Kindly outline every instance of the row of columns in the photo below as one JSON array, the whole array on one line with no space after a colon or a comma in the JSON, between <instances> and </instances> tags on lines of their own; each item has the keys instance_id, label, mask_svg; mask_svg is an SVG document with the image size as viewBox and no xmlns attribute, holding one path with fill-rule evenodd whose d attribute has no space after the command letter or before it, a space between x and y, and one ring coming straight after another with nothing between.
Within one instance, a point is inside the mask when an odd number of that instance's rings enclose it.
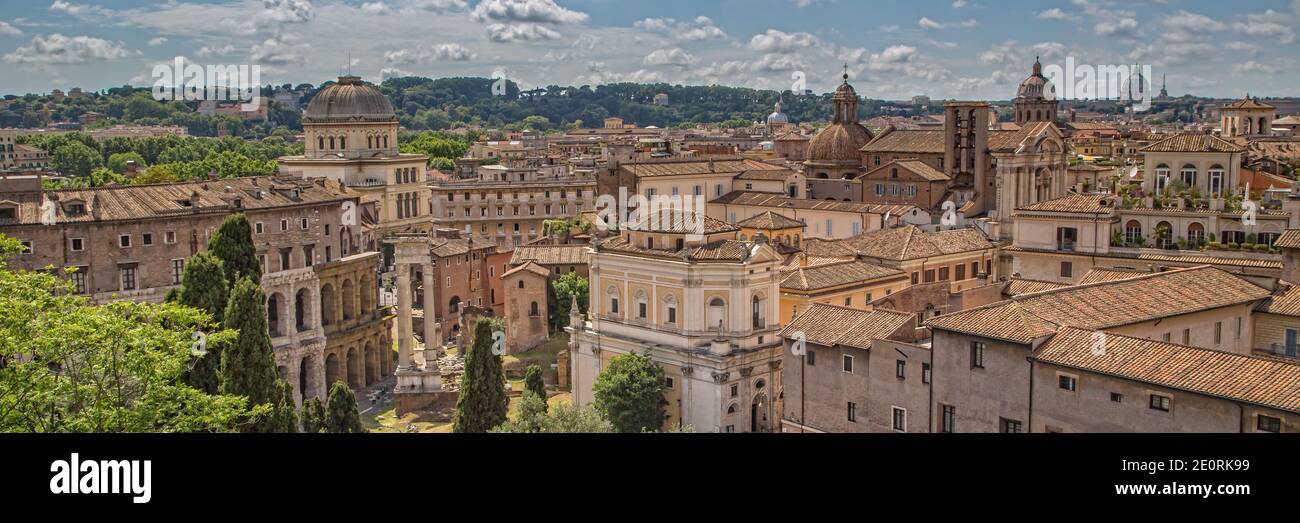
<instances>
[{"instance_id":1,"label":"row of columns","mask_svg":"<svg viewBox=\"0 0 1300 523\"><path fill-rule=\"evenodd\" d=\"M422 285L423 289L425 348L430 351L439 344L436 317L436 306L438 302L435 295L436 283L432 262L416 264L412 263L397 263L396 268L398 303L398 352L398 370L413 369L413 309L412 271L417 265L422 268Z\"/></svg>"}]
</instances>

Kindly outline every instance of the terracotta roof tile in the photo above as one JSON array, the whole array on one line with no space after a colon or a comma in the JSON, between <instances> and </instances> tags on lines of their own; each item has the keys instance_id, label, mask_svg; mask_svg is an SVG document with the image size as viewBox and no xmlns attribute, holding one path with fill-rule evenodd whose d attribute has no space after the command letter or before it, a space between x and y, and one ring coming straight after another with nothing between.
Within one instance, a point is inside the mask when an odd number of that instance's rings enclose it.
<instances>
[{"instance_id":1,"label":"terracotta roof tile","mask_svg":"<svg viewBox=\"0 0 1300 523\"><path fill-rule=\"evenodd\" d=\"M1098 267L1094 267L1080 280L1079 284L1083 285L1095 283L1118 281L1130 279L1150 274L1148 271L1139 271L1124 269L1118 269Z\"/></svg>"},{"instance_id":2,"label":"terracotta roof tile","mask_svg":"<svg viewBox=\"0 0 1300 523\"><path fill-rule=\"evenodd\" d=\"M733 157L722 157L713 159L668 160L622 164L620 168L629 172L638 177L681 176L707 174L729 174L734 176L749 171L781 171L790 172L789 169L756 160Z\"/></svg>"},{"instance_id":3,"label":"terracotta roof tile","mask_svg":"<svg viewBox=\"0 0 1300 523\"><path fill-rule=\"evenodd\" d=\"M1003 290L1003 294L1009 296L1017 296L1058 289L1070 286L1069 284L1028 279L1018 278L1012 278L1005 289Z\"/></svg>"},{"instance_id":4,"label":"terracotta roof tile","mask_svg":"<svg viewBox=\"0 0 1300 523\"><path fill-rule=\"evenodd\" d=\"M894 160L884 164L868 172L864 177L869 178L874 174L879 172L883 174L887 169L898 167L910 172L927 181L943 182L950 181L951 177L922 161L914 159L906 159L902 160Z\"/></svg>"},{"instance_id":5,"label":"terracotta roof tile","mask_svg":"<svg viewBox=\"0 0 1300 523\"><path fill-rule=\"evenodd\" d=\"M1106 214L1114 211L1114 206L1118 201L1118 197L1096 194L1071 194L1017 208L1013 216L1023 213L1068 213L1091 214Z\"/></svg>"},{"instance_id":6,"label":"terracotta roof tile","mask_svg":"<svg viewBox=\"0 0 1300 523\"><path fill-rule=\"evenodd\" d=\"M1289 316L1300 317L1300 286L1294 285L1288 285L1288 286L1260 304L1255 310L1262 312Z\"/></svg>"},{"instance_id":7,"label":"terracotta roof tile","mask_svg":"<svg viewBox=\"0 0 1300 523\"><path fill-rule=\"evenodd\" d=\"M877 309L870 312L825 304L813 304L790 323L781 333L784 338L793 338L796 332L803 332L808 342L824 346L845 345L862 349L870 348L871 340L887 338L908 324L914 318L911 314L881 309Z\"/></svg>"},{"instance_id":8,"label":"terracotta roof tile","mask_svg":"<svg viewBox=\"0 0 1300 523\"><path fill-rule=\"evenodd\" d=\"M1140 152L1210 152L1239 153L1244 151L1243 147L1218 137L1206 134L1185 134L1176 135L1143 148Z\"/></svg>"},{"instance_id":9,"label":"terracotta roof tile","mask_svg":"<svg viewBox=\"0 0 1300 523\"><path fill-rule=\"evenodd\" d=\"M588 263L588 253L589 245L581 244L571 245L528 245L515 247L510 263L513 266L521 265L531 261L546 265L584 265Z\"/></svg>"},{"instance_id":10,"label":"terracotta roof tile","mask_svg":"<svg viewBox=\"0 0 1300 523\"><path fill-rule=\"evenodd\" d=\"M531 260L510 270L501 275L504 278L520 272L529 272L544 277L550 277L550 271L544 267Z\"/></svg>"},{"instance_id":11,"label":"terracotta roof tile","mask_svg":"<svg viewBox=\"0 0 1300 523\"><path fill-rule=\"evenodd\" d=\"M805 224L801 221L795 220L784 215L771 211L767 211L736 223L738 227L771 230L799 228L802 229Z\"/></svg>"},{"instance_id":12,"label":"terracotta roof tile","mask_svg":"<svg viewBox=\"0 0 1300 523\"><path fill-rule=\"evenodd\" d=\"M1093 354L1094 332L1085 329L1063 328L1058 334L1039 348L1033 356L1035 360L1165 387L1229 399L1292 412L1300 412L1300 362L1273 358L1264 358L1154 341L1108 333L1104 334L1104 355Z\"/></svg>"},{"instance_id":13,"label":"terracotta roof tile","mask_svg":"<svg viewBox=\"0 0 1300 523\"><path fill-rule=\"evenodd\" d=\"M874 258L901 261L990 249L994 248L994 244L977 229L965 228L934 232L925 232L914 226L909 226L873 231L843 241L844 245L852 249L859 255Z\"/></svg>"},{"instance_id":14,"label":"terracotta roof tile","mask_svg":"<svg viewBox=\"0 0 1300 523\"><path fill-rule=\"evenodd\" d=\"M908 204L876 204L857 202L845 202L796 198L791 198L782 194L752 191L733 191L708 202L712 203L757 206L787 209L812 210L825 210L842 212L870 213L883 215L887 213L893 216L900 216L917 208L916 206Z\"/></svg>"},{"instance_id":15,"label":"terracotta roof tile","mask_svg":"<svg viewBox=\"0 0 1300 523\"><path fill-rule=\"evenodd\" d=\"M887 130L861 148L861 152L872 153L905 153L928 154L945 154L944 137L944 132L940 130Z\"/></svg>"},{"instance_id":16,"label":"terracotta roof tile","mask_svg":"<svg viewBox=\"0 0 1300 523\"><path fill-rule=\"evenodd\" d=\"M863 261L851 261L843 263L828 264L815 267L797 268L790 271L781 282L781 288L802 291L814 291L833 288L853 284L863 285L873 281L888 278L903 277L904 273L900 270Z\"/></svg>"},{"instance_id":17,"label":"terracotta roof tile","mask_svg":"<svg viewBox=\"0 0 1300 523\"><path fill-rule=\"evenodd\" d=\"M1300 229L1288 229L1275 241L1274 245L1275 247L1292 249L1300 249Z\"/></svg>"}]
</instances>

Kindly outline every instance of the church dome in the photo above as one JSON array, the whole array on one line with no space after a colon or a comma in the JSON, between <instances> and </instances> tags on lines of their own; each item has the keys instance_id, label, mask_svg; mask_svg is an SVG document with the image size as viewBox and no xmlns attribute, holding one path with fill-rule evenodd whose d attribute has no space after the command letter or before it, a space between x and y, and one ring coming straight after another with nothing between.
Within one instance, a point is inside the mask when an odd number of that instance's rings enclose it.
<instances>
[{"instance_id":1,"label":"church dome","mask_svg":"<svg viewBox=\"0 0 1300 523\"><path fill-rule=\"evenodd\" d=\"M782 111L782 104L778 101L775 105L775 110L767 117L766 121L768 125L781 124L785 124L789 123L789 119Z\"/></svg>"},{"instance_id":2,"label":"church dome","mask_svg":"<svg viewBox=\"0 0 1300 523\"><path fill-rule=\"evenodd\" d=\"M312 99L304 113L304 121L309 122L371 121L376 122L390 122L396 120L395 110L387 98L379 89L355 76L341 76L337 82L318 92Z\"/></svg>"},{"instance_id":3,"label":"church dome","mask_svg":"<svg viewBox=\"0 0 1300 523\"><path fill-rule=\"evenodd\" d=\"M856 123L847 124L833 123L822 130L810 141L806 153L806 157L810 163L828 163L850 162L854 164L860 164L862 159L860 149L868 143L872 137L869 131L861 125Z\"/></svg>"},{"instance_id":4,"label":"church dome","mask_svg":"<svg viewBox=\"0 0 1300 523\"><path fill-rule=\"evenodd\" d=\"M1021 82L1018 91L1018 97L1024 99L1043 100L1048 98L1050 93L1053 100L1055 94L1053 89L1049 86L1049 81L1042 73L1042 66L1041 62L1036 60L1034 65L1033 74Z\"/></svg>"}]
</instances>

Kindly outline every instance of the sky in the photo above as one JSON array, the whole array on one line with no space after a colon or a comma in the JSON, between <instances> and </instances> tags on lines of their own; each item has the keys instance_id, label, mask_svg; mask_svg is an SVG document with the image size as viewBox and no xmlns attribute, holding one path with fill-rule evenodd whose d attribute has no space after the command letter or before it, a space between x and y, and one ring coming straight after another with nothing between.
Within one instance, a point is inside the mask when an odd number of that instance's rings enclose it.
<instances>
[{"instance_id":1,"label":"sky","mask_svg":"<svg viewBox=\"0 0 1300 523\"><path fill-rule=\"evenodd\" d=\"M793 0L149 0L6 0L0 14L0 95L154 84L153 67L181 57L200 65L259 65L262 83L322 83L348 71L375 83L389 76L503 76L526 86L601 84L628 81L699 85L717 84L783 90L801 85L820 93L835 88L846 66L859 95L874 99L943 98L1003 100L1012 98L1038 56L1045 65L1064 64L1066 57L1091 65L1149 64L1156 79L1166 76L1171 96L1300 96L1300 0Z\"/></svg>"}]
</instances>

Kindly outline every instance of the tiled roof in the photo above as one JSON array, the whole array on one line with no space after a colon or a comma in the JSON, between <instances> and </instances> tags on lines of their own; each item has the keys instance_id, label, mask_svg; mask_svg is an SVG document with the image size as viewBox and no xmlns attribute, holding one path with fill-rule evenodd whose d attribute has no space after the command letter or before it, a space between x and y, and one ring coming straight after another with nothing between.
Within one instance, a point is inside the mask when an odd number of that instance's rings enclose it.
<instances>
[{"instance_id":1,"label":"tiled roof","mask_svg":"<svg viewBox=\"0 0 1300 523\"><path fill-rule=\"evenodd\" d=\"M906 153L929 154L945 154L944 138L945 134L940 130L887 130L861 148L861 152L874 153Z\"/></svg>"},{"instance_id":2,"label":"tiled roof","mask_svg":"<svg viewBox=\"0 0 1300 523\"><path fill-rule=\"evenodd\" d=\"M813 304L790 323L782 332L784 338L793 338L796 332L803 332L808 342L824 346L845 345L858 348L870 348L871 340L887 338L908 324L914 316L906 313L877 309L870 312L824 304Z\"/></svg>"},{"instance_id":3,"label":"tiled roof","mask_svg":"<svg viewBox=\"0 0 1300 523\"><path fill-rule=\"evenodd\" d=\"M641 216L635 212L626 225L626 229L638 231L677 234L713 234L739 230L738 228L720 220L698 213L677 209L657 211Z\"/></svg>"},{"instance_id":4,"label":"tiled roof","mask_svg":"<svg viewBox=\"0 0 1300 523\"><path fill-rule=\"evenodd\" d=\"M1275 107L1269 104L1261 102L1255 98L1247 97L1245 99L1230 103L1224 105L1223 108L1232 109L1274 109Z\"/></svg>"},{"instance_id":5,"label":"tiled roof","mask_svg":"<svg viewBox=\"0 0 1300 523\"><path fill-rule=\"evenodd\" d=\"M932 232L925 232L914 226L908 225L903 227L872 231L843 241L844 245L852 249L860 255L875 258L901 261L990 249L994 248L994 244L978 230L973 228L966 228Z\"/></svg>"},{"instance_id":6,"label":"tiled roof","mask_svg":"<svg viewBox=\"0 0 1300 523\"><path fill-rule=\"evenodd\" d=\"M1139 271L1124 269L1119 269L1098 267L1094 267L1087 272L1081 279L1079 283L1081 285L1104 282L1118 281L1130 279L1150 274L1148 271Z\"/></svg>"},{"instance_id":7,"label":"tiled roof","mask_svg":"<svg viewBox=\"0 0 1300 523\"><path fill-rule=\"evenodd\" d=\"M225 214L233 212L338 202L359 198L358 193L332 180L274 176L231 178L190 182L45 191L46 198L59 200L55 218L58 223L85 223L101 221L155 219L210 213ZM40 223L40 196L34 193L22 197L4 196L19 204L18 219L4 224L11 225ZM85 212L75 216L66 215L65 204L80 200L85 206ZM235 207L236 198L241 206Z\"/></svg>"},{"instance_id":8,"label":"tiled roof","mask_svg":"<svg viewBox=\"0 0 1300 523\"><path fill-rule=\"evenodd\" d=\"M702 159L659 161L639 163L624 163L620 168L630 172L638 178L643 177L677 176L707 174L711 173L737 175L747 171L790 171L786 168L755 160L732 157L723 157L714 159Z\"/></svg>"},{"instance_id":9,"label":"tiled roof","mask_svg":"<svg viewBox=\"0 0 1300 523\"><path fill-rule=\"evenodd\" d=\"M1213 267L1198 267L1151 274L1126 280L1081 285L1015 297L1010 300L938 317L925 323L934 328L1028 344L1038 337L1050 334L1062 326L1102 329L1266 299L1270 292L1245 280Z\"/></svg>"},{"instance_id":10,"label":"tiled roof","mask_svg":"<svg viewBox=\"0 0 1300 523\"><path fill-rule=\"evenodd\" d=\"M1288 285L1285 289L1274 293L1274 295L1257 306L1256 311L1289 316L1300 317L1300 286L1294 285Z\"/></svg>"},{"instance_id":11,"label":"tiled roof","mask_svg":"<svg viewBox=\"0 0 1300 523\"><path fill-rule=\"evenodd\" d=\"M769 230L780 229L803 228L805 224L801 221L795 220L781 214L776 213L772 211L767 211L736 223L739 227Z\"/></svg>"},{"instance_id":12,"label":"tiled roof","mask_svg":"<svg viewBox=\"0 0 1300 523\"><path fill-rule=\"evenodd\" d=\"M844 202L824 200L798 199L775 193L750 191L733 191L708 202L712 203L759 206L789 209L814 210L825 210L843 212L870 213L883 215L888 213L894 216L899 216L917 208L909 204L898 204L890 205L853 202Z\"/></svg>"},{"instance_id":13,"label":"tiled roof","mask_svg":"<svg viewBox=\"0 0 1300 523\"><path fill-rule=\"evenodd\" d=\"M1252 268L1278 270L1282 269L1282 262L1271 259L1264 259L1244 258L1198 254L1157 254L1142 252L1136 255L1118 252L1111 252L1107 257L1171 263L1181 263L1199 266L1206 265L1229 267ZM1011 253L1022 252L1058 253L1060 252L1052 249L1038 249L1013 246L1003 247L1003 252Z\"/></svg>"},{"instance_id":14,"label":"tiled roof","mask_svg":"<svg viewBox=\"0 0 1300 523\"><path fill-rule=\"evenodd\" d=\"M792 131L787 132L782 134L774 139L774 141L808 141L811 139L808 137L803 135L797 131Z\"/></svg>"},{"instance_id":15,"label":"tiled roof","mask_svg":"<svg viewBox=\"0 0 1300 523\"><path fill-rule=\"evenodd\" d=\"M1140 152L1206 152L1239 153L1245 151L1241 146L1212 135L1204 134L1179 134L1143 148Z\"/></svg>"},{"instance_id":16,"label":"tiled roof","mask_svg":"<svg viewBox=\"0 0 1300 523\"><path fill-rule=\"evenodd\" d=\"M808 255L801 251L796 251L784 258L780 270L785 273L802 268L800 267L810 268L850 261L854 260L854 255L850 254L847 256L831 257ZM804 262L806 257L806 267Z\"/></svg>"},{"instance_id":17,"label":"tiled roof","mask_svg":"<svg viewBox=\"0 0 1300 523\"><path fill-rule=\"evenodd\" d=\"M589 245L581 244L571 245L533 245L519 246L514 249L510 263L512 266L525 264L527 262L535 262L545 265L584 265L588 263L588 253Z\"/></svg>"},{"instance_id":18,"label":"tiled roof","mask_svg":"<svg viewBox=\"0 0 1300 523\"><path fill-rule=\"evenodd\" d=\"M1005 289L1003 290L1003 294L1009 296L1017 296L1068 287L1069 284L1028 279L1018 278L1012 278Z\"/></svg>"},{"instance_id":19,"label":"tiled roof","mask_svg":"<svg viewBox=\"0 0 1300 523\"><path fill-rule=\"evenodd\" d=\"M1300 229L1288 229L1275 241L1274 246L1279 248L1300 249Z\"/></svg>"},{"instance_id":20,"label":"tiled roof","mask_svg":"<svg viewBox=\"0 0 1300 523\"><path fill-rule=\"evenodd\" d=\"M810 256L834 258L849 258L856 257L857 253L854 249L845 244L843 240L830 240L819 238L806 238L802 244L803 252Z\"/></svg>"},{"instance_id":21,"label":"tiled roof","mask_svg":"<svg viewBox=\"0 0 1300 523\"><path fill-rule=\"evenodd\" d=\"M990 151L1014 151L1018 149L1028 140L1047 132L1048 128L1055 125L1050 122L1033 122L1016 131L990 131L988 137L988 147Z\"/></svg>"},{"instance_id":22,"label":"tiled roof","mask_svg":"<svg viewBox=\"0 0 1300 523\"><path fill-rule=\"evenodd\" d=\"M903 277L904 273L900 270L863 261L850 261L842 263L823 265L815 267L797 268L789 272L781 282L781 288L802 291L814 291L833 288L853 284L863 284L884 278Z\"/></svg>"},{"instance_id":23,"label":"tiled roof","mask_svg":"<svg viewBox=\"0 0 1300 523\"><path fill-rule=\"evenodd\" d=\"M544 277L549 277L551 272L544 267L531 260L502 274L502 278L504 278L520 272L529 272Z\"/></svg>"},{"instance_id":24,"label":"tiled roof","mask_svg":"<svg viewBox=\"0 0 1300 523\"><path fill-rule=\"evenodd\" d=\"M903 160L895 160L884 164L868 172L864 177L871 177L874 173L881 172L897 167L902 168L914 174L927 181L941 182L951 181L951 177L941 172L922 161L914 159L907 159Z\"/></svg>"},{"instance_id":25,"label":"tiled roof","mask_svg":"<svg viewBox=\"0 0 1300 523\"><path fill-rule=\"evenodd\" d=\"M495 243L488 240L473 237L469 238L441 238L435 237L431 239L431 254L436 258L443 258L451 256L463 255L468 253L472 250L478 250L487 249L495 246Z\"/></svg>"},{"instance_id":26,"label":"tiled roof","mask_svg":"<svg viewBox=\"0 0 1300 523\"><path fill-rule=\"evenodd\" d=\"M736 240L720 240L697 246L687 246L679 251L665 244L663 249L650 249L632 243L627 235L620 235L606 239L598 244L598 251L608 251L634 255L642 255L654 257L693 261L718 261L741 262L748 260L754 247L753 243Z\"/></svg>"},{"instance_id":27,"label":"tiled roof","mask_svg":"<svg viewBox=\"0 0 1300 523\"><path fill-rule=\"evenodd\" d=\"M1300 362L1274 358L1263 358L1104 333L1104 354L1093 353L1094 333L1086 329L1065 328L1034 352L1034 360L1155 385L1300 413Z\"/></svg>"},{"instance_id":28,"label":"tiled roof","mask_svg":"<svg viewBox=\"0 0 1300 523\"><path fill-rule=\"evenodd\" d=\"M1025 212L1104 214L1112 211L1118 199L1114 196L1095 194L1071 194L1064 196L1020 207L1015 210L1016 214Z\"/></svg>"},{"instance_id":29,"label":"tiled roof","mask_svg":"<svg viewBox=\"0 0 1300 523\"><path fill-rule=\"evenodd\" d=\"M762 170L748 170L736 176L735 179L741 180L772 181L783 181L796 174L794 171L787 169L774 170L768 169Z\"/></svg>"}]
</instances>

